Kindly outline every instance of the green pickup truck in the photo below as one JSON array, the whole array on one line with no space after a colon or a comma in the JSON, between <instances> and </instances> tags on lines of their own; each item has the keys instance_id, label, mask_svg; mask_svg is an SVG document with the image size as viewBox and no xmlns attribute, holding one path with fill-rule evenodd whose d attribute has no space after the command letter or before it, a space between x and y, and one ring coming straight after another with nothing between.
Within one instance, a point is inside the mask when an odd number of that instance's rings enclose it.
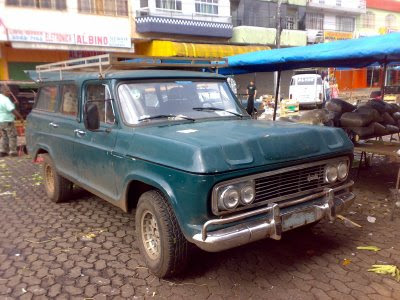
<instances>
[{"instance_id":1,"label":"green pickup truck","mask_svg":"<svg viewBox=\"0 0 400 300\"><path fill-rule=\"evenodd\" d=\"M173 276L183 271L190 257L190 249L194 245L206 251L217 252L266 238L280 239L283 232L302 226L315 223L324 218L333 220L337 214L351 205L355 197L351 190L353 182L347 179L353 155L353 145L341 129L280 122L258 121L250 119L230 89L225 77L211 73L176 70L155 69L112 71L104 72L100 77L98 72L63 72L62 76L49 72L46 78L41 78L39 90L34 108L27 119L26 137L28 150L35 160L40 154L43 158L44 187L49 198L55 202L67 201L74 184L81 187L119 207L124 211L135 213L137 242L150 270L159 277Z\"/></svg>"}]
</instances>

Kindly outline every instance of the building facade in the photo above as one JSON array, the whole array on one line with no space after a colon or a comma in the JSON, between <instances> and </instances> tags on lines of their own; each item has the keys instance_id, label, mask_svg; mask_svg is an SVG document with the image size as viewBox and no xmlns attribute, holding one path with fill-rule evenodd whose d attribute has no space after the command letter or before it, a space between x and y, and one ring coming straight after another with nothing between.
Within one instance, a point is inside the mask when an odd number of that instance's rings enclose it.
<instances>
[{"instance_id":1,"label":"building facade","mask_svg":"<svg viewBox=\"0 0 400 300\"><path fill-rule=\"evenodd\" d=\"M93 53L116 52L134 52L131 41L131 32L130 9L127 0L99 1L81 0L6 0L0 3L0 80L7 80L11 79L18 80L27 79L22 70L34 68L37 64L74 58Z\"/></svg>"},{"instance_id":2,"label":"building facade","mask_svg":"<svg viewBox=\"0 0 400 300\"><path fill-rule=\"evenodd\" d=\"M259 47L243 45L235 45L230 42L233 32L233 27L231 15L231 5L230 0L141 0L132 2L133 8L132 36L137 54L149 56L208 57L223 57L253 51L267 49L267 47Z\"/></svg>"},{"instance_id":3,"label":"building facade","mask_svg":"<svg viewBox=\"0 0 400 300\"><path fill-rule=\"evenodd\" d=\"M307 7L306 22L306 26L308 41L310 43L326 42L338 40L354 38L356 23L356 19L366 11L366 4L365 0L354 0L350 1L338 0L308 0Z\"/></svg>"},{"instance_id":4,"label":"building facade","mask_svg":"<svg viewBox=\"0 0 400 300\"><path fill-rule=\"evenodd\" d=\"M254 44L260 44L264 45L275 46L276 42L277 14L277 5L276 1L252 0L231 0L231 9L232 19L234 27L231 42L235 43ZM305 30L306 0L287 0L282 2L280 24L281 22L281 46L285 47L290 46L302 46L306 45L307 39Z\"/></svg>"}]
</instances>

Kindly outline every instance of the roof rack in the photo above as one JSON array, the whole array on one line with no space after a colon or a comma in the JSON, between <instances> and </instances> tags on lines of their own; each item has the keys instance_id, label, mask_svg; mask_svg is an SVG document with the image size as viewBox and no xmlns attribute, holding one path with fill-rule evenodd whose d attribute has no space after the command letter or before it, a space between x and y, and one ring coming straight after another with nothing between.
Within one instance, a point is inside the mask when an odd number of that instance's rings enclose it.
<instances>
[{"instance_id":1,"label":"roof rack","mask_svg":"<svg viewBox=\"0 0 400 300\"><path fill-rule=\"evenodd\" d=\"M113 70L122 70L145 69L157 68L176 69L208 69L217 70L218 68L227 67L228 65L226 58L215 58L169 57L153 57L124 54L117 54L112 53L101 55L83 58L63 61L36 66L36 70L40 81L42 73L59 72L61 80L63 71L99 71L99 78L103 78L106 72Z\"/></svg>"}]
</instances>

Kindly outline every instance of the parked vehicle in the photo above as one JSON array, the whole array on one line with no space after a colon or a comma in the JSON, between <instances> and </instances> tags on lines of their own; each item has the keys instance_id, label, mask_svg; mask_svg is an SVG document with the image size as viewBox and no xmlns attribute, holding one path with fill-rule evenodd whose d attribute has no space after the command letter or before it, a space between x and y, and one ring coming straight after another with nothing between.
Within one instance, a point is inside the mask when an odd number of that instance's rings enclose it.
<instances>
[{"instance_id":1,"label":"parked vehicle","mask_svg":"<svg viewBox=\"0 0 400 300\"><path fill-rule=\"evenodd\" d=\"M324 218L331 220L353 202L355 197L351 190L352 182L347 178L353 155L353 145L341 129L276 122L255 121L250 118L230 90L225 77L211 73L161 69L162 65L158 69L114 71L104 73L90 72L64 72L48 73L41 82L35 106L28 118L26 134L28 150L35 160L40 154L44 159L43 168L44 186L49 198L56 202L67 201L74 183L128 212L135 212L137 242L150 270L159 277L173 276L183 271L190 257L190 245L195 245L206 251L214 252L228 249L266 238L280 239L283 232L309 224L313 224ZM75 61L71 64L61 63L67 68L72 68L80 62ZM56 66L48 66L48 70L57 70ZM102 68L108 65L102 60ZM92 57L90 67L94 65Z\"/></svg>"},{"instance_id":2,"label":"parked vehicle","mask_svg":"<svg viewBox=\"0 0 400 300\"><path fill-rule=\"evenodd\" d=\"M321 108L324 102L325 98L324 87L322 77L318 74L299 74L292 77L289 89L289 98L293 100L299 101L300 106L313 106Z\"/></svg>"}]
</instances>

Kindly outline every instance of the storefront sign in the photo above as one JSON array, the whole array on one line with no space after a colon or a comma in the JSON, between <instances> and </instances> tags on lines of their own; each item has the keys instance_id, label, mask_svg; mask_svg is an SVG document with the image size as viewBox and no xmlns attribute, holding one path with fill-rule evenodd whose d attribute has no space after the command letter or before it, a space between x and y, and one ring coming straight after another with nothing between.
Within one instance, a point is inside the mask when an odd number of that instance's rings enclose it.
<instances>
[{"instance_id":1,"label":"storefront sign","mask_svg":"<svg viewBox=\"0 0 400 300\"><path fill-rule=\"evenodd\" d=\"M0 17L0 40L7 40L11 42L20 42L39 43L52 44L71 45L118 48L131 48L131 40L129 35L117 35L97 33L95 34L85 33L67 32L45 31L20 28L15 28L8 26L7 28Z\"/></svg>"},{"instance_id":2,"label":"storefront sign","mask_svg":"<svg viewBox=\"0 0 400 300\"><path fill-rule=\"evenodd\" d=\"M8 28L8 40L15 42L27 42L42 43L57 44L78 45L108 47L131 48L131 42L129 37L116 36L100 35L79 34L71 33L66 33L50 32L27 30L12 29Z\"/></svg>"},{"instance_id":3,"label":"storefront sign","mask_svg":"<svg viewBox=\"0 0 400 300\"><path fill-rule=\"evenodd\" d=\"M354 35L353 32L349 32L333 31L324 31L324 40L325 42L330 41L344 40L349 39L353 39Z\"/></svg>"}]
</instances>

